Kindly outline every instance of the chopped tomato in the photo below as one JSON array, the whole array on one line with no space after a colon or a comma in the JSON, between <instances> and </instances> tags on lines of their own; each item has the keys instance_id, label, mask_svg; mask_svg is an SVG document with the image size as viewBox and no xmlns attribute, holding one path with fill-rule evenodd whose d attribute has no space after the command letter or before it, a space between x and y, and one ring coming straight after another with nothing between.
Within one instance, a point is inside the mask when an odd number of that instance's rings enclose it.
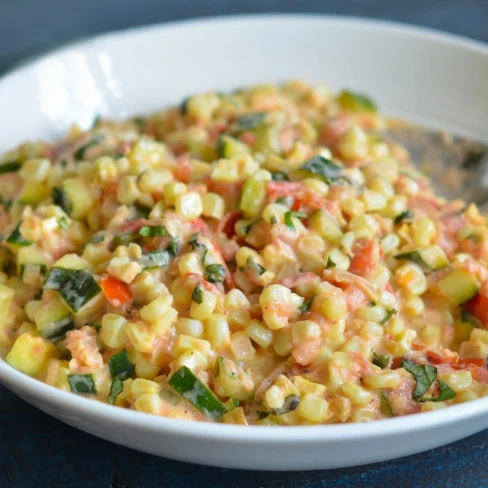
<instances>
[{"instance_id":1,"label":"chopped tomato","mask_svg":"<svg viewBox=\"0 0 488 488\"><path fill-rule=\"evenodd\" d=\"M359 238L354 244L352 251L353 255L349 269L350 272L361 276L366 276L373 271L380 257L380 248L377 240L373 239Z\"/></svg>"},{"instance_id":2,"label":"chopped tomato","mask_svg":"<svg viewBox=\"0 0 488 488\"><path fill-rule=\"evenodd\" d=\"M225 214L221 221L219 223L217 230L220 233L225 233L230 240L235 234L235 225L238 220L242 217L242 212L230 212Z\"/></svg>"},{"instance_id":3,"label":"chopped tomato","mask_svg":"<svg viewBox=\"0 0 488 488\"><path fill-rule=\"evenodd\" d=\"M176 179L187 184L190 180L191 174L190 159L190 155L188 153L181 156L177 159L177 165L173 172Z\"/></svg>"},{"instance_id":4,"label":"chopped tomato","mask_svg":"<svg viewBox=\"0 0 488 488\"><path fill-rule=\"evenodd\" d=\"M448 363L452 365L458 363L459 357L457 353L453 352L446 348L444 348L438 351L431 350L427 350L427 359L431 362L437 364Z\"/></svg>"},{"instance_id":5,"label":"chopped tomato","mask_svg":"<svg viewBox=\"0 0 488 488\"><path fill-rule=\"evenodd\" d=\"M464 306L465 310L466 310L477 318L482 322L485 327L488 327L488 297L479 293L475 297L468 301Z\"/></svg>"},{"instance_id":6,"label":"chopped tomato","mask_svg":"<svg viewBox=\"0 0 488 488\"><path fill-rule=\"evenodd\" d=\"M101 279L100 282L101 287L106 297L112 305L117 307L125 304L131 300L132 296L127 284L111 276L106 276Z\"/></svg>"}]
</instances>

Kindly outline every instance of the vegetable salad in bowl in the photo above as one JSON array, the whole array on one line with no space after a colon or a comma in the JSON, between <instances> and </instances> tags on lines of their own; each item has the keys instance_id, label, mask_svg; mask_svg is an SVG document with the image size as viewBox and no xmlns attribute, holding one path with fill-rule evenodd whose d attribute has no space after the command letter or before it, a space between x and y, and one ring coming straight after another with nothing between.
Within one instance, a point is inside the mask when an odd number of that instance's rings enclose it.
<instances>
[{"instance_id":1,"label":"vegetable salad in bowl","mask_svg":"<svg viewBox=\"0 0 488 488\"><path fill-rule=\"evenodd\" d=\"M226 94L207 93L190 96L180 106L122 123L97 119L87 132L75 126L62 142L28 142L0 157L0 261L0 346L9 365L54 387L125 408L173 418L250 425L307 425L369 421L438 409L488 394L488 267L488 232L485 219L475 205L436 197L427 179L414 169L404 148L381 139L381 130L389 126L369 98L346 90L335 96L326 87L295 81L279 86L263 85Z\"/></svg>"}]
</instances>

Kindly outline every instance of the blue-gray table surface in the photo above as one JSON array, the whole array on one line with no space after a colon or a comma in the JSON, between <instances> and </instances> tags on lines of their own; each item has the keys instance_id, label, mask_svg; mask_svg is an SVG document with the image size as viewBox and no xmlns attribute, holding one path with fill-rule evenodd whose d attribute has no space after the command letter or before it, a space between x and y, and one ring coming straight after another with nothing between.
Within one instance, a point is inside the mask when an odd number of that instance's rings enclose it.
<instances>
[{"instance_id":1,"label":"blue-gray table surface","mask_svg":"<svg viewBox=\"0 0 488 488\"><path fill-rule=\"evenodd\" d=\"M370 487L461 488L488 487L488 458L487 431L444 447L411 457L361 467L323 471L284 473L240 471L197 466L155 457L118 446L81 432L44 414L0 387L0 488L62 487L71 488L103 487L110 488L181 487L237 487L302 488L317 487L352 488L358 486ZM342 14L396 20L440 29L488 42L488 0L305 0L0 0L0 74L20 61L72 40L112 30L152 23L215 15L269 12L297 12ZM2 114L0 125L8 122L8 114Z\"/></svg>"}]
</instances>

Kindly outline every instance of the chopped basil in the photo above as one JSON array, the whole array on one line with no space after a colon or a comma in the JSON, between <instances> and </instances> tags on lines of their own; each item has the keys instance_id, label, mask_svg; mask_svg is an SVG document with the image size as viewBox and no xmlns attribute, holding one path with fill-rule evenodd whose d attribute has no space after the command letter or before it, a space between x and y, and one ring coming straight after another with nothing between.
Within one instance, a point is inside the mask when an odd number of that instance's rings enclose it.
<instances>
[{"instance_id":1,"label":"chopped basil","mask_svg":"<svg viewBox=\"0 0 488 488\"><path fill-rule=\"evenodd\" d=\"M200 251L202 264L204 264L206 256L208 252L208 250L206 246L198 241L199 236L200 238L200 233L198 232L196 233L191 235L188 244L191 245L193 251L194 250L198 249Z\"/></svg>"},{"instance_id":2,"label":"chopped basil","mask_svg":"<svg viewBox=\"0 0 488 488\"><path fill-rule=\"evenodd\" d=\"M379 323L383 324L387 323L391 318L392 316L397 314L397 310L393 309L388 309L390 310L386 310L386 314L385 318Z\"/></svg>"},{"instance_id":3,"label":"chopped basil","mask_svg":"<svg viewBox=\"0 0 488 488\"><path fill-rule=\"evenodd\" d=\"M297 408L300 401L300 396L295 394L291 394L286 397L284 403L281 408L274 409L270 409L270 412L274 415L282 415L289 412L293 411Z\"/></svg>"},{"instance_id":4,"label":"chopped basil","mask_svg":"<svg viewBox=\"0 0 488 488\"><path fill-rule=\"evenodd\" d=\"M224 281L226 275L226 271L224 266L220 264L210 264L205 267L205 280L212 283L218 283Z\"/></svg>"},{"instance_id":5,"label":"chopped basil","mask_svg":"<svg viewBox=\"0 0 488 488\"><path fill-rule=\"evenodd\" d=\"M112 405L114 405L117 397L123 390L123 383L121 379L120 378L116 378L112 380L112 381L108 397L108 403Z\"/></svg>"},{"instance_id":6,"label":"chopped basil","mask_svg":"<svg viewBox=\"0 0 488 488\"><path fill-rule=\"evenodd\" d=\"M138 233L142 236L145 237L162 237L166 236L166 228L163 226L150 226L146 225L146 226L141 227Z\"/></svg>"},{"instance_id":7,"label":"chopped basil","mask_svg":"<svg viewBox=\"0 0 488 488\"><path fill-rule=\"evenodd\" d=\"M201 304L203 300L202 295L202 288L200 283L197 283L197 284L193 290L191 297L192 301L198 304Z\"/></svg>"},{"instance_id":8,"label":"chopped basil","mask_svg":"<svg viewBox=\"0 0 488 488\"><path fill-rule=\"evenodd\" d=\"M51 191L51 198L54 204L58 206L68 213L71 211L71 205L65 194L65 192L60 188L53 187Z\"/></svg>"},{"instance_id":9,"label":"chopped basil","mask_svg":"<svg viewBox=\"0 0 488 488\"><path fill-rule=\"evenodd\" d=\"M429 365L417 365L409 360L404 360L402 363L402 367L412 374L416 380L416 387L413 394L414 399L419 402L431 401L435 402L449 400L454 398L457 394L447 384L437 379L437 382L440 388L440 394L436 397L425 397L423 396L431 386L437 377L437 368Z\"/></svg>"},{"instance_id":10,"label":"chopped basil","mask_svg":"<svg viewBox=\"0 0 488 488\"><path fill-rule=\"evenodd\" d=\"M306 300L299 308L299 313L303 314L304 313L308 312L310 309L313 301L313 297L312 299Z\"/></svg>"},{"instance_id":11,"label":"chopped basil","mask_svg":"<svg viewBox=\"0 0 488 488\"><path fill-rule=\"evenodd\" d=\"M86 151L90 148L96 145L103 141L105 137L103 135L99 134L100 135L96 135L86 143L79 148L74 154L75 161L76 160L82 160L84 157Z\"/></svg>"},{"instance_id":12,"label":"chopped basil","mask_svg":"<svg viewBox=\"0 0 488 488\"><path fill-rule=\"evenodd\" d=\"M251 270L256 270L259 275L260 276L266 272L266 268L265 268L254 260L250 255L247 260L247 268Z\"/></svg>"},{"instance_id":13,"label":"chopped basil","mask_svg":"<svg viewBox=\"0 0 488 488\"><path fill-rule=\"evenodd\" d=\"M326 267L326 269L334 268L336 267L336 263L330 258L330 255L327 260Z\"/></svg>"},{"instance_id":14,"label":"chopped basil","mask_svg":"<svg viewBox=\"0 0 488 488\"><path fill-rule=\"evenodd\" d=\"M86 374L80 375L74 374L72 375L68 375L68 381L72 392L80 394L93 394L97 393L94 380L92 374Z\"/></svg>"},{"instance_id":15,"label":"chopped basil","mask_svg":"<svg viewBox=\"0 0 488 488\"><path fill-rule=\"evenodd\" d=\"M178 238L171 237L170 242L167 249L171 256L175 257L176 256L180 253L181 247L181 242Z\"/></svg>"},{"instance_id":16,"label":"chopped basil","mask_svg":"<svg viewBox=\"0 0 488 488\"><path fill-rule=\"evenodd\" d=\"M388 418L390 418L394 416L392 408L385 391L382 391L380 395L380 410L383 415Z\"/></svg>"},{"instance_id":17,"label":"chopped basil","mask_svg":"<svg viewBox=\"0 0 488 488\"><path fill-rule=\"evenodd\" d=\"M287 211L284 215L284 221L286 226L292 230L296 230L295 226L292 219L293 218L303 219L304 218L308 216L305 213L293 211Z\"/></svg>"},{"instance_id":18,"label":"chopped basil","mask_svg":"<svg viewBox=\"0 0 488 488\"><path fill-rule=\"evenodd\" d=\"M123 381L133 375L135 370L134 366L130 360L126 350L123 349L111 357L108 362L109 368L113 379L117 378Z\"/></svg>"},{"instance_id":19,"label":"chopped basil","mask_svg":"<svg viewBox=\"0 0 488 488\"><path fill-rule=\"evenodd\" d=\"M300 168L302 170L320 176L328 183L332 183L344 181L351 183L343 174L343 167L339 165L319 154L306 161Z\"/></svg>"},{"instance_id":20,"label":"chopped basil","mask_svg":"<svg viewBox=\"0 0 488 488\"><path fill-rule=\"evenodd\" d=\"M261 112L257 112L255 113L245 114L237 118L235 123L234 128L236 132L243 132L253 130L260 126L264 119L267 113Z\"/></svg>"},{"instance_id":21,"label":"chopped basil","mask_svg":"<svg viewBox=\"0 0 488 488\"><path fill-rule=\"evenodd\" d=\"M4 163L0 164L0 174L16 172L21 168L22 164L20 161L9 161Z\"/></svg>"},{"instance_id":22,"label":"chopped basil","mask_svg":"<svg viewBox=\"0 0 488 488\"><path fill-rule=\"evenodd\" d=\"M413 375L416 381L416 385L415 389L413 393L413 398L418 402L428 390L432 384L435 380L437 375L437 368L426 364L422 365L418 365L407 359L402 362L401 364L404 369Z\"/></svg>"},{"instance_id":23,"label":"chopped basil","mask_svg":"<svg viewBox=\"0 0 488 488\"><path fill-rule=\"evenodd\" d=\"M394 223L397 224L401 223L404 220L412 219L414 217L414 213L409 209L397 215L394 220Z\"/></svg>"},{"instance_id":24,"label":"chopped basil","mask_svg":"<svg viewBox=\"0 0 488 488\"><path fill-rule=\"evenodd\" d=\"M278 171L276 172L272 172L272 180L275 181L289 181L288 175L286 172L282 171Z\"/></svg>"},{"instance_id":25,"label":"chopped basil","mask_svg":"<svg viewBox=\"0 0 488 488\"><path fill-rule=\"evenodd\" d=\"M210 418L216 422L228 411L226 406L222 403L208 387L198 379L188 367L183 366L172 375L169 381L169 385L183 397Z\"/></svg>"},{"instance_id":26,"label":"chopped basil","mask_svg":"<svg viewBox=\"0 0 488 488\"><path fill-rule=\"evenodd\" d=\"M372 363L377 366L383 369L387 367L389 363L390 357L389 355L379 355L375 352L373 352L373 358Z\"/></svg>"},{"instance_id":27,"label":"chopped basil","mask_svg":"<svg viewBox=\"0 0 488 488\"><path fill-rule=\"evenodd\" d=\"M59 226L60 228L65 230L69 228L69 223L66 217L61 217L59 221Z\"/></svg>"},{"instance_id":28,"label":"chopped basil","mask_svg":"<svg viewBox=\"0 0 488 488\"><path fill-rule=\"evenodd\" d=\"M374 102L368 97L362 94L351 92L353 91L345 90L340 93L338 97L338 101L341 107L345 110L357 112L376 112L377 108Z\"/></svg>"},{"instance_id":29,"label":"chopped basil","mask_svg":"<svg viewBox=\"0 0 488 488\"><path fill-rule=\"evenodd\" d=\"M140 204L134 204L133 208L134 208L133 218L136 219L140 218L144 218L146 219L148 218L151 211L151 208L145 206Z\"/></svg>"}]
</instances>

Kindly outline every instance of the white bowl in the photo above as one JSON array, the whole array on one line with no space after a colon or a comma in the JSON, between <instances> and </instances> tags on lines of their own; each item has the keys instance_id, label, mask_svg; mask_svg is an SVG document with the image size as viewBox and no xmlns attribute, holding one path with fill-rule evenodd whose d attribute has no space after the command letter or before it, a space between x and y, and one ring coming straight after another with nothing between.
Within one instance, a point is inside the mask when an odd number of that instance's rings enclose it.
<instances>
[{"instance_id":1,"label":"white bowl","mask_svg":"<svg viewBox=\"0 0 488 488\"><path fill-rule=\"evenodd\" d=\"M255 16L186 22L132 30L100 37L62 49L17 70L0 80L0 102L3 124L0 134L0 150L5 150L26 139L60 137L74 121L89 127L96 114L119 117L150 111L175 102L194 92L208 89L225 90L245 85L300 77L312 81L326 82L333 88L347 87L369 93L386 113L488 142L488 47L475 42L426 30L389 23L320 16ZM359 465L417 453L465 437L488 427L488 397L438 411L364 424L273 428L194 423L152 416L103 404L57 390L18 372L0 360L0 381L21 397L57 418L88 432L120 444L154 454L185 461L227 467L269 470L298 470Z\"/></svg>"}]
</instances>

